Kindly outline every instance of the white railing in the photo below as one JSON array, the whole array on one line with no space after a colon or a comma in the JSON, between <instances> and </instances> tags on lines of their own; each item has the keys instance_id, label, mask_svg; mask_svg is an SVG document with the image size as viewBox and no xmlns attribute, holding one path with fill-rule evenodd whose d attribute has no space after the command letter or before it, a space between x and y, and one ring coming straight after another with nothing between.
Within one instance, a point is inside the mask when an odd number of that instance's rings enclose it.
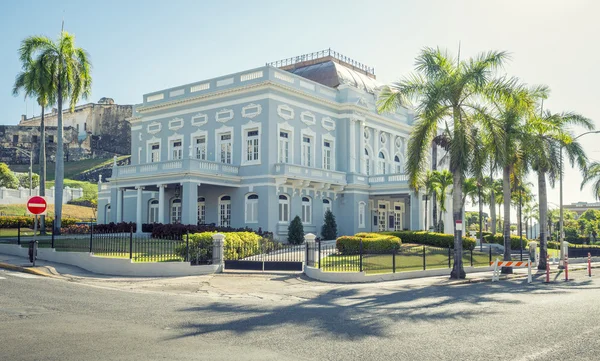
<instances>
[{"instance_id":1,"label":"white railing","mask_svg":"<svg viewBox=\"0 0 600 361\"><path fill-rule=\"evenodd\" d=\"M160 100L164 99L164 95L165 94L162 93L158 94L147 96L146 100L147 102L151 102Z\"/></svg>"},{"instance_id":2,"label":"white railing","mask_svg":"<svg viewBox=\"0 0 600 361\"><path fill-rule=\"evenodd\" d=\"M290 75L283 74L278 71L277 70L274 74L274 77L283 81L290 83L294 83L294 81L293 77L289 76Z\"/></svg>"},{"instance_id":3,"label":"white railing","mask_svg":"<svg viewBox=\"0 0 600 361\"><path fill-rule=\"evenodd\" d=\"M242 82L260 78L264 77L263 76L263 71L257 71L252 73L242 74L240 77L240 81Z\"/></svg>"},{"instance_id":4,"label":"white railing","mask_svg":"<svg viewBox=\"0 0 600 361\"><path fill-rule=\"evenodd\" d=\"M195 85L190 88L190 93L198 92L199 91L206 90L210 88L210 83L202 83L204 84Z\"/></svg>"},{"instance_id":5,"label":"white railing","mask_svg":"<svg viewBox=\"0 0 600 361\"><path fill-rule=\"evenodd\" d=\"M158 170L158 165L156 164L148 164L146 165L141 165L139 168L139 172L141 173L154 172Z\"/></svg>"},{"instance_id":6,"label":"white railing","mask_svg":"<svg viewBox=\"0 0 600 361\"><path fill-rule=\"evenodd\" d=\"M373 177L369 177L369 183L380 183L385 181L385 177L381 176L371 176Z\"/></svg>"},{"instance_id":7,"label":"white railing","mask_svg":"<svg viewBox=\"0 0 600 361\"><path fill-rule=\"evenodd\" d=\"M392 175L388 176L388 181L391 182L406 181L408 180L408 176L405 174L399 174L397 175Z\"/></svg>"},{"instance_id":8,"label":"white railing","mask_svg":"<svg viewBox=\"0 0 600 361\"><path fill-rule=\"evenodd\" d=\"M408 180L408 176L405 174L393 174L391 175L382 175L372 176L368 177L368 182L371 183L394 182L405 182Z\"/></svg>"},{"instance_id":9,"label":"white railing","mask_svg":"<svg viewBox=\"0 0 600 361\"><path fill-rule=\"evenodd\" d=\"M302 166L298 165L280 164L276 164L275 167L275 171L279 173L282 172L292 175L298 175L304 177L315 178L315 180L325 181L329 181L344 182L346 177L345 173L340 172L330 171Z\"/></svg>"},{"instance_id":10,"label":"white railing","mask_svg":"<svg viewBox=\"0 0 600 361\"><path fill-rule=\"evenodd\" d=\"M180 160L173 160L175 161L170 161L162 164L162 169L170 170L171 169L181 169L183 165L183 162Z\"/></svg>"}]
</instances>

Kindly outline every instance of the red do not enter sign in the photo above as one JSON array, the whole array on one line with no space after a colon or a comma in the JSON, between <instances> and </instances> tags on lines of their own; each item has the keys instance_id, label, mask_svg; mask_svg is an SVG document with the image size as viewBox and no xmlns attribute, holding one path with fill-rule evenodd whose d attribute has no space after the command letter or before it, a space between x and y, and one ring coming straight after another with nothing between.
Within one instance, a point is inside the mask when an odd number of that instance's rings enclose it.
<instances>
[{"instance_id":1,"label":"red do not enter sign","mask_svg":"<svg viewBox=\"0 0 600 361\"><path fill-rule=\"evenodd\" d=\"M36 215L44 214L46 212L47 208L47 203L45 199L43 197L39 196L34 196L30 198L29 199L26 206L29 213Z\"/></svg>"}]
</instances>

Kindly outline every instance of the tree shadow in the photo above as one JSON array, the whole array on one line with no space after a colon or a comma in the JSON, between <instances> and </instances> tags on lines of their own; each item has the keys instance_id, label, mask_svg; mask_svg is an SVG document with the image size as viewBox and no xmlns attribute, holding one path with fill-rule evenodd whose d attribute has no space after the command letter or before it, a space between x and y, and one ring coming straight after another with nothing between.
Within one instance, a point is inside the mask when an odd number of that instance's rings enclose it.
<instances>
[{"instance_id":1,"label":"tree shadow","mask_svg":"<svg viewBox=\"0 0 600 361\"><path fill-rule=\"evenodd\" d=\"M357 340L369 337L388 337L387 331L390 323L408 323L468 319L499 313L498 304L516 305L524 303L513 295L529 294L539 296L551 294L569 293L583 288L590 289L591 280L562 283L558 282L540 285L542 276L534 284L528 285L525 280L504 281L495 283L477 283L471 284L421 287L415 286L392 289L385 287L378 288L352 287L333 289L307 300L282 306L269 304L248 305L228 304L219 301L179 310L190 314L190 321L180 325L184 333L173 338L178 338L222 332L244 334L259 330L275 330L287 326L301 326L311 329L312 338L326 336L350 340Z\"/></svg>"}]
</instances>

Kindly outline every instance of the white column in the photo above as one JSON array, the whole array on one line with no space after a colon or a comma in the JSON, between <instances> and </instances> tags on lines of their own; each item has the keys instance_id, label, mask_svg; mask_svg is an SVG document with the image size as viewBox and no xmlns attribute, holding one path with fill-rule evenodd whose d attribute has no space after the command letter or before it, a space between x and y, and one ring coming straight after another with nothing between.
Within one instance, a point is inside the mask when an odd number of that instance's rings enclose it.
<instances>
[{"instance_id":1,"label":"white column","mask_svg":"<svg viewBox=\"0 0 600 361\"><path fill-rule=\"evenodd\" d=\"M364 137L365 121L360 121L359 133L360 145L359 153L360 155L359 160L360 158L359 167L359 172L362 174L366 174L366 168L364 163L365 161L364 148L365 150Z\"/></svg>"},{"instance_id":2,"label":"white column","mask_svg":"<svg viewBox=\"0 0 600 361\"><path fill-rule=\"evenodd\" d=\"M137 188L136 186L137 192L137 199L136 220L136 233L141 233L142 231L142 194L143 188L142 186L138 186Z\"/></svg>"},{"instance_id":3,"label":"white column","mask_svg":"<svg viewBox=\"0 0 600 361\"><path fill-rule=\"evenodd\" d=\"M356 130L356 119L352 117L351 116L349 124L350 130L350 163L349 170L352 174L356 172L356 161L357 160L356 153L356 146L355 142L356 142L355 136Z\"/></svg>"},{"instance_id":4,"label":"white column","mask_svg":"<svg viewBox=\"0 0 600 361\"><path fill-rule=\"evenodd\" d=\"M123 190L122 188L118 188L117 191L117 209L116 211L117 217L116 221L117 223L122 222L123 218L122 218L123 198Z\"/></svg>"},{"instance_id":5,"label":"white column","mask_svg":"<svg viewBox=\"0 0 600 361\"><path fill-rule=\"evenodd\" d=\"M373 171L372 174L379 174L379 130L375 129L373 131L373 154L371 157L372 163L372 167Z\"/></svg>"},{"instance_id":6,"label":"white column","mask_svg":"<svg viewBox=\"0 0 600 361\"><path fill-rule=\"evenodd\" d=\"M395 137L392 133L388 133L388 141L390 158L389 160L390 168L390 172L388 173L396 173L395 166L395 160L394 162L395 154L395 150L394 152L395 146Z\"/></svg>"},{"instance_id":7,"label":"white column","mask_svg":"<svg viewBox=\"0 0 600 361\"><path fill-rule=\"evenodd\" d=\"M158 185L159 190L159 194L158 217L158 221L163 224L168 223L166 222L165 221L165 211L164 213L165 207L165 185L160 184L162 185Z\"/></svg>"}]
</instances>

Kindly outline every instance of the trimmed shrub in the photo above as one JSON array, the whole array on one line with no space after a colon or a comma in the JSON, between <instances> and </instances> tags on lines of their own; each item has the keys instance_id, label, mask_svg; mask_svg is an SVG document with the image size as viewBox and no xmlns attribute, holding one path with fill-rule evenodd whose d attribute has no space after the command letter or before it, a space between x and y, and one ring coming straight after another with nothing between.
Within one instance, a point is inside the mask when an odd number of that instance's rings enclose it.
<instances>
[{"instance_id":1,"label":"trimmed shrub","mask_svg":"<svg viewBox=\"0 0 600 361\"><path fill-rule=\"evenodd\" d=\"M61 234L89 234L90 232L90 226L86 224L74 224L76 225L71 225L66 227L62 227L61 230Z\"/></svg>"},{"instance_id":2,"label":"trimmed shrub","mask_svg":"<svg viewBox=\"0 0 600 361\"><path fill-rule=\"evenodd\" d=\"M34 216L0 216L0 228L18 228L19 223L21 227L28 227L33 228L34 224ZM81 221L79 219L71 218L63 218L61 226L67 227L75 224ZM52 224L53 218L46 217L46 224L49 228Z\"/></svg>"},{"instance_id":3,"label":"trimmed shrub","mask_svg":"<svg viewBox=\"0 0 600 361\"><path fill-rule=\"evenodd\" d=\"M112 222L108 224L99 224L94 226L94 233L123 233L132 231L136 233L136 224L133 222L126 222L114 223Z\"/></svg>"},{"instance_id":4,"label":"trimmed shrub","mask_svg":"<svg viewBox=\"0 0 600 361\"><path fill-rule=\"evenodd\" d=\"M276 243L263 238L255 233L251 232L222 232L225 236L224 245L225 259L230 260L235 260L262 253L263 251L267 252L275 247L274 245L264 245L269 242ZM189 244L190 260L197 260L210 261L212 258L212 245L213 241L212 237L216 232L202 232L189 235ZM184 260L187 252L185 241L175 248L175 253Z\"/></svg>"},{"instance_id":5,"label":"trimmed shrub","mask_svg":"<svg viewBox=\"0 0 600 361\"><path fill-rule=\"evenodd\" d=\"M296 216L292 221L288 227L288 242L291 244L302 244L304 241L304 234L303 225L301 220L299 216Z\"/></svg>"},{"instance_id":6,"label":"trimmed shrub","mask_svg":"<svg viewBox=\"0 0 600 361\"><path fill-rule=\"evenodd\" d=\"M263 237L272 239L273 235L272 232L263 232L260 227L257 232L249 228L218 227L214 224L206 225L194 225L172 224L165 224L156 223L152 224L142 224L142 232L152 232L152 237L163 238L177 237L189 232L191 235L192 233L217 232L223 233L230 232L253 232Z\"/></svg>"},{"instance_id":7,"label":"trimmed shrub","mask_svg":"<svg viewBox=\"0 0 600 361\"><path fill-rule=\"evenodd\" d=\"M490 235L484 236L484 241L488 243L493 243L498 244L504 246L504 238L502 234L498 233L495 235ZM510 237L511 241L511 250L521 250L521 238L512 234ZM523 236L523 250L527 249L527 245L529 241Z\"/></svg>"},{"instance_id":8,"label":"trimmed shrub","mask_svg":"<svg viewBox=\"0 0 600 361\"><path fill-rule=\"evenodd\" d=\"M395 236L370 233L359 233L354 236L341 236L336 241L336 248L343 254L360 254L360 246L361 240L363 245L363 253L390 253L399 249L401 245L401 239Z\"/></svg>"},{"instance_id":9,"label":"trimmed shrub","mask_svg":"<svg viewBox=\"0 0 600 361\"><path fill-rule=\"evenodd\" d=\"M401 238L404 244L410 243L445 248L454 248L454 235L449 234L421 231L399 231L397 232L383 232L380 234L386 234L396 236ZM463 236L463 240L462 245L464 250L470 250L474 249L476 242L474 238Z\"/></svg>"},{"instance_id":10,"label":"trimmed shrub","mask_svg":"<svg viewBox=\"0 0 600 361\"><path fill-rule=\"evenodd\" d=\"M324 223L321 230L321 235L323 239L328 240L332 240L337 238L337 226L336 222L335 217L331 211L327 210L324 217Z\"/></svg>"}]
</instances>

